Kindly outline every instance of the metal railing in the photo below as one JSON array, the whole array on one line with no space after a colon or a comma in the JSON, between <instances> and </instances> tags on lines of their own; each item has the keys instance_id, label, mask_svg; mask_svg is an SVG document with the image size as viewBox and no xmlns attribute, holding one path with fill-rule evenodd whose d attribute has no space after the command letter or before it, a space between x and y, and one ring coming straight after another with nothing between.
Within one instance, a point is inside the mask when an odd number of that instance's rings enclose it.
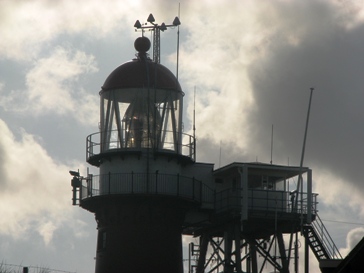
<instances>
[{"instance_id":1,"label":"metal railing","mask_svg":"<svg viewBox=\"0 0 364 273\"><path fill-rule=\"evenodd\" d=\"M291 197L290 192L284 191L264 190L254 189L249 189L247 194L248 198L248 210L268 211L287 212L292 212L292 201ZM228 210L241 210L242 206L243 190L239 188L240 189L229 189L222 191L216 193L215 204L215 208L217 212L220 212ZM307 214L307 208L308 202L307 197L308 193L303 193L299 195L302 200L298 200L298 204L297 213ZM316 214L316 210L317 202L316 200L317 194L312 194L312 209L311 213Z\"/></svg>"},{"instance_id":2,"label":"metal railing","mask_svg":"<svg viewBox=\"0 0 364 273\"><path fill-rule=\"evenodd\" d=\"M331 259L343 259L338 249L329 233L318 214L316 214L315 222L314 220L311 224L311 225L314 229L317 236L323 246Z\"/></svg>"},{"instance_id":3,"label":"metal railing","mask_svg":"<svg viewBox=\"0 0 364 273\"><path fill-rule=\"evenodd\" d=\"M195 138L189 134L181 133L182 137L180 140L181 143L176 143L167 139L173 139L174 132L166 130L162 130L160 134L163 135L163 141L157 142L151 138L140 139L138 142L133 139L128 140L130 141L125 141L125 138L120 141L120 139L118 136L118 130L111 130L113 131L100 132L94 133L88 136L86 140L86 159L88 160L92 157L101 153L120 150L119 151L137 150L141 148L152 148L158 151L163 151L175 153L185 156L189 157L193 160L195 160ZM102 141L101 138L102 133L110 136L108 141Z\"/></svg>"},{"instance_id":4,"label":"metal railing","mask_svg":"<svg viewBox=\"0 0 364 273\"><path fill-rule=\"evenodd\" d=\"M161 195L178 197L204 203L213 203L214 197L214 191L200 181L194 178L179 175L155 173L135 173L111 173L100 175L92 175L82 180L82 184L80 190L80 200L97 196L120 194L123 195Z\"/></svg>"}]
</instances>

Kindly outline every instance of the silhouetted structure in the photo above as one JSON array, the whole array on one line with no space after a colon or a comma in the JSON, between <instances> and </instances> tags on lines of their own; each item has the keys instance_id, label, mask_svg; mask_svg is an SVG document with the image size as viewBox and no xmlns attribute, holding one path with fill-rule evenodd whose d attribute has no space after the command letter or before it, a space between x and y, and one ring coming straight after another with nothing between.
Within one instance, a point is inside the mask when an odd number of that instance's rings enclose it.
<instances>
[{"instance_id":1,"label":"silhouetted structure","mask_svg":"<svg viewBox=\"0 0 364 273\"><path fill-rule=\"evenodd\" d=\"M100 131L87 137L87 161L101 170L99 175L89 175L84 179L75 176L75 196L81 207L95 213L98 229L98 237L96 261L96 272L182 272L182 251L181 234L186 212L191 209L200 205L203 187L200 181L188 169L195 165L195 141L193 137L182 133L183 92L180 85L173 74L165 67L149 59L146 53L151 45L147 37L140 37L135 42L135 47L138 52L135 59L116 68L106 80L100 92ZM82 179L82 184L76 182Z\"/></svg>"},{"instance_id":2,"label":"silhouetted structure","mask_svg":"<svg viewBox=\"0 0 364 273\"><path fill-rule=\"evenodd\" d=\"M151 42L145 37L139 37L135 42L136 58L116 68L106 80L100 92L100 119L99 132L87 136L87 162L99 168L99 174L82 177L78 172L72 172L73 203L95 214L98 232L96 259L96 273L125 272L183 273L181 234L200 238L199 245L190 244L190 255L189 272L259 272L269 264L271 268L280 272L289 272L290 259L295 262L296 272L298 267L298 247L296 239L291 253L284 241L284 234L295 235L300 231L306 238L305 258L308 265L308 246L320 261L342 259L317 214L317 194L312 193L312 171L308 168L267 164L235 162L214 171L213 164L195 162L196 143L194 137L183 133L182 114L184 94L175 76L164 66L151 60L147 55ZM303 175L303 184L299 192L290 192L289 181Z\"/></svg>"}]
</instances>

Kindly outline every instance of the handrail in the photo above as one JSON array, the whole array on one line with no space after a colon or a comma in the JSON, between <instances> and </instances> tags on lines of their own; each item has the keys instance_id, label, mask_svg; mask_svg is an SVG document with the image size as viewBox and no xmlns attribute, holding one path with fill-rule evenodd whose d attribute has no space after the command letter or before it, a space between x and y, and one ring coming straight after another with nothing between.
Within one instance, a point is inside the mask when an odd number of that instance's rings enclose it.
<instances>
[{"instance_id":1,"label":"handrail","mask_svg":"<svg viewBox=\"0 0 364 273\"><path fill-rule=\"evenodd\" d=\"M257 189L248 189L248 209L253 210L271 211L286 212L292 212L292 204L293 200L290 198L290 192L286 191L265 190ZM243 194L242 195L243 190L240 188L235 189L229 189L222 191L216 193L216 197L215 206L217 212L229 210L240 210L242 206ZM308 193L303 193L303 197L302 204L300 201L297 209L297 213L307 213L307 197ZM312 204L313 204L311 213L316 215L316 207L317 203L316 198L317 194L313 193L312 196Z\"/></svg>"},{"instance_id":2,"label":"handrail","mask_svg":"<svg viewBox=\"0 0 364 273\"><path fill-rule=\"evenodd\" d=\"M311 225L314 229L318 237L331 259L343 259L338 249L329 233L318 214L316 214L315 222L314 220L311 224Z\"/></svg>"},{"instance_id":3,"label":"handrail","mask_svg":"<svg viewBox=\"0 0 364 273\"><path fill-rule=\"evenodd\" d=\"M214 191L206 185L193 177L188 177L177 174L149 173L111 173L99 175L92 175L82 180L82 185L80 189L80 199L81 201L88 198L99 196L119 194L124 195L156 195L175 196L195 201L206 204L213 204L214 196Z\"/></svg>"},{"instance_id":4,"label":"handrail","mask_svg":"<svg viewBox=\"0 0 364 273\"><path fill-rule=\"evenodd\" d=\"M134 151L140 149L137 144L133 145L124 141L120 141L118 134L118 130L104 131L103 133L110 135L115 135L116 137L109 140L110 141L102 142L101 137L102 132L97 132L89 135L86 139L86 158L87 162L91 157L101 154L101 153L119 150L120 151L127 151L131 150ZM194 161L195 159L195 138L191 135L184 133L180 134L182 135L181 143L175 143L167 140L169 135L173 135L173 132L169 130L162 130L161 132L164 136L163 147L152 147L158 151L164 151L178 153L182 155L190 157ZM147 138L139 142L141 143L148 142ZM148 147L147 143L145 147Z\"/></svg>"}]
</instances>

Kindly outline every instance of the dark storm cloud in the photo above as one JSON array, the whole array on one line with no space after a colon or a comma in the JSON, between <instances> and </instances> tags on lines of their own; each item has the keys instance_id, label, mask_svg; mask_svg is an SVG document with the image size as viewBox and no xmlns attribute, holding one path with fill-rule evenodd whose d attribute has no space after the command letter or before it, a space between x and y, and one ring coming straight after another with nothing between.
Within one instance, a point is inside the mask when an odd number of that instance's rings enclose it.
<instances>
[{"instance_id":1,"label":"dark storm cloud","mask_svg":"<svg viewBox=\"0 0 364 273\"><path fill-rule=\"evenodd\" d=\"M333 13L329 24L322 27L319 19L315 19L316 24L310 24L313 29L316 25L318 29L307 30L307 35L303 35L297 45L285 44L281 43L279 39L271 41L272 45L267 57L250 67L249 72L253 85L254 95L258 108L252 113L250 120L254 125L258 138L253 141L264 141L270 125L275 124L276 149L274 153L284 156L298 159L301 151L310 87L315 86L312 104L307 145L307 163L325 168L341 176L364 191L362 180L361 167L363 161L364 149L362 143L364 136L364 123L362 103L364 99L364 46L364 25L360 25L352 29L347 29L335 22Z\"/></svg>"}]
</instances>

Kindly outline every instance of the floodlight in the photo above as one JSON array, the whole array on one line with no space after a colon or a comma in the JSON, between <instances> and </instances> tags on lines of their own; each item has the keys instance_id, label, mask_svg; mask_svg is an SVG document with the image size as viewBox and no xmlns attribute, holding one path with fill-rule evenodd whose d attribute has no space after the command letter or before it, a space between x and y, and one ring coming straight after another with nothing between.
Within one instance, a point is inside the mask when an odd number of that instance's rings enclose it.
<instances>
[{"instance_id":1,"label":"floodlight","mask_svg":"<svg viewBox=\"0 0 364 273\"><path fill-rule=\"evenodd\" d=\"M161 32L162 31L167 30L167 28L165 24L166 23L162 23L160 27Z\"/></svg>"},{"instance_id":2,"label":"floodlight","mask_svg":"<svg viewBox=\"0 0 364 273\"><path fill-rule=\"evenodd\" d=\"M147 22L148 22L152 23L155 22L155 20L152 14L151 13L148 17Z\"/></svg>"},{"instance_id":3,"label":"floodlight","mask_svg":"<svg viewBox=\"0 0 364 273\"><path fill-rule=\"evenodd\" d=\"M134 25L134 27L139 28L141 28L141 24L139 20L137 20Z\"/></svg>"},{"instance_id":4,"label":"floodlight","mask_svg":"<svg viewBox=\"0 0 364 273\"><path fill-rule=\"evenodd\" d=\"M79 188L81 185L81 180L75 176L74 176L72 180L71 181L71 186L75 188Z\"/></svg>"},{"instance_id":5,"label":"floodlight","mask_svg":"<svg viewBox=\"0 0 364 273\"><path fill-rule=\"evenodd\" d=\"M172 24L175 26L177 26L181 24L179 19L176 15L175 19L174 19Z\"/></svg>"},{"instance_id":6,"label":"floodlight","mask_svg":"<svg viewBox=\"0 0 364 273\"><path fill-rule=\"evenodd\" d=\"M75 176L80 176L79 172L77 171L69 171L70 175Z\"/></svg>"}]
</instances>

